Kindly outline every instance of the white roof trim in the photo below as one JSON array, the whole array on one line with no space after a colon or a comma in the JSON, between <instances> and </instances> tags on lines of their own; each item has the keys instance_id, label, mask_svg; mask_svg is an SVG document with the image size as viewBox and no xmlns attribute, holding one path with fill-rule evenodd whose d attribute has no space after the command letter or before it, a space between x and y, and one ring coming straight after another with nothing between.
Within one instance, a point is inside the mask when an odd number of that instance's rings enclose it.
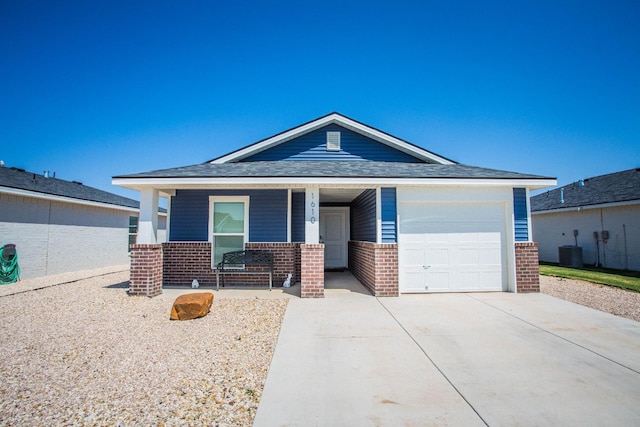
<instances>
[{"instance_id":1,"label":"white roof trim","mask_svg":"<svg viewBox=\"0 0 640 427\"><path fill-rule=\"evenodd\" d=\"M150 187L161 189L178 189L224 187L241 187L263 188L267 187L292 188L305 188L311 186L323 186L340 187L361 186L368 188L379 186L394 186L405 185L428 186L440 185L457 186L484 186L523 187L531 189L538 189L556 185L557 181L553 179L502 179L480 178L365 178L325 177L294 178L290 177L224 177L218 178L212 177L206 178L189 177L185 178L113 178L112 183L119 186L137 190Z\"/></svg>"},{"instance_id":2,"label":"white roof trim","mask_svg":"<svg viewBox=\"0 0 640 427\"><path fill-rule=\"evenodd\" d=\"M622 207L627 206L640 205L640 200L631 200L633 201L615 202L598 204L590 205L561 208L550 209L538 211L532 211L531 214L536 215L554 213L558 213L576 211L596 209Z\"/></svg>"},{"instance_id":3,"label":"white roof trim","mask_svg":"<svg viewBox=\"0 0 640 427\"><path fill-rule=\"evenodd\" d=\"M364 135L379 142L392 147L421 159L433 161L442 164L456 164L456 163L443 157L437 155L427 150L420 148L380 131L336 113L333 113L315 120L241 149L209 162L213 164L225 163L242 159L258 153L275 146L330 124L337 124L351 130Z\"/></svg>"}]
</instances>

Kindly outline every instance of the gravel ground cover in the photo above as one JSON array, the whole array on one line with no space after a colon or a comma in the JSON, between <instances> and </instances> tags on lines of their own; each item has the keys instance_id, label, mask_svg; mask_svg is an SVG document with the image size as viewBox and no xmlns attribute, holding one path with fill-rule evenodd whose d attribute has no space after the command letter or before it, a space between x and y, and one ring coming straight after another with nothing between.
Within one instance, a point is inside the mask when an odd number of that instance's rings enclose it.
<instances>
[{"instance_id":1,"label":"gravel ground cover","mask_svg":"<svg viewBox=\"0 0 640 427\"><path fill-rule=\"evenodd\" d=\"M251 425L259 402L287 304L287 300L239 299L215 299L210 313L205 317L188 321L169 321L169 314L174 299L164 296L153 298L127 296L129 272L120 272L36 290L0 297L0 425L23 426L125 426L154 425L163 426L186 425L236 426Z\"/></svg>"},{"instance_id":2,"label":"gravel ground cover","mask_svg":"<svg viewBox=\"0 0 640 427\"><path fill-rule=\"evenodd\" d=\"M540 275L540 289L543 293L592 308L637 321L640 321L640 293L623 289L601 285L583 281L546 276Z\"/></svg>"}]
</instances>

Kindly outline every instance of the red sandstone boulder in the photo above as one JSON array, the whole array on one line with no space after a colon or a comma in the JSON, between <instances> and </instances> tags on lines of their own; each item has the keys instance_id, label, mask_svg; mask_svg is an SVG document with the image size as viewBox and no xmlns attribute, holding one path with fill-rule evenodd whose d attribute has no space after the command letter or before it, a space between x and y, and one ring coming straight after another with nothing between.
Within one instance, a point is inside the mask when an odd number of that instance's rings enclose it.
<instances>
[{"instance_id":1,"label":"red sandstone boulder","mask_svg":"<svg viewBox=\"0 0 640 427\"><path fill-rule=\"evenodd\" d=\"M200 293L190 293L179 296L175 301L172 308L170 318L172 320L188 320L206 316L210 309L213 301L214 295L209 292L202 292Z\"/></svg>"}]
</instances>

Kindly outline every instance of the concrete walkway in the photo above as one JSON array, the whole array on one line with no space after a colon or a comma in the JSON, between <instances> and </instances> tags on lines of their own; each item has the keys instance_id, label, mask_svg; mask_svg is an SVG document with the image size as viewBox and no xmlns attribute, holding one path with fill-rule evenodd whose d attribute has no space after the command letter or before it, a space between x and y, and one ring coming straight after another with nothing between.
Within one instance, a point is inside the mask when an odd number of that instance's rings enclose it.
<instances>
[{"instance_id":1,"label":"concrete walkway","mask_svg":"<svg viewBox=\"0 0 640 427\"><path fill-rule=\"evenodd\" d=\"M265 387L253 426L412 426L433 425L472 426L601 425L640 426L640 323L594 310L541 294L488 293L405 295L398 298L374 298L348 273L327 275L326 298L317 300L292 298L289 303Z\"/></svg>"}]
</instances>

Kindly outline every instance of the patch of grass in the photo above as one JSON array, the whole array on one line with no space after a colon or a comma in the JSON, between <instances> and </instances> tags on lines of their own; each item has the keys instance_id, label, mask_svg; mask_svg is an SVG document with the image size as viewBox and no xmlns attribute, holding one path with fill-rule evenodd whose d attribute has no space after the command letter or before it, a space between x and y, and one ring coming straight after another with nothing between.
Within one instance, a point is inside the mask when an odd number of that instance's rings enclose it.
<instances>
[{"instance_id":1,"label":"patch of grass","mask_svg":"<svg viewBox=\"0 0 640 427\"><path fill-rule=\"evenodd\" d=\"M560 267L555 265L540 265L540 274L550 276L587 281L591 282L640 292L640 278L636 272L618 272L614 273L609 270L604 271L599 269L590 268L586 269L577 269L564 267Z\"/></svg>"}]
</instances>

